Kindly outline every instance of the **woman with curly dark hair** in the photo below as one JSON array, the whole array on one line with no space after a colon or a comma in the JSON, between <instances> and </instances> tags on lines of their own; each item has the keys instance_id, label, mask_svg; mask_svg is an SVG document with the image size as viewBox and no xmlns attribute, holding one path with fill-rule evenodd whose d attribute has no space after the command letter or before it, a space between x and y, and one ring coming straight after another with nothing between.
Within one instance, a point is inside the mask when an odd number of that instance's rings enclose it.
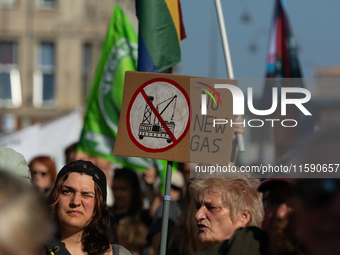
<instances>
[{"instance_id":1,"label":"woman with curly dark hair","mask_svg":"<svg viewBox=\"0 0 340 255\"><path fill-rule=\"evenodd\" d=\"M59 230L54 239L47 246L48 250L47 254L54 254L58 255L67 254L106 255L130 255L132 254L123 247L115 244L112 234L111 223L113 219L106 205L106 178L104 173L97 167L89 161L78 160L65 165L59 172L53 189L48 199L49 204L53 217L56 221Z\"/></svg>"}]
</instances>

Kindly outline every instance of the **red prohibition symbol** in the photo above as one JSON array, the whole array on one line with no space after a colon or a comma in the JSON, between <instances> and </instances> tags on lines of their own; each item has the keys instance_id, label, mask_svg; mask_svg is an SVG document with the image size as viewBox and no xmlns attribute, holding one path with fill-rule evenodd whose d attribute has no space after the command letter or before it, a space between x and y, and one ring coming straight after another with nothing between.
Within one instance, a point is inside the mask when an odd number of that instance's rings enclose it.
<instances>
[{"instance_id":1,"label":"red prohibition symbol","mask_svg":"<svg viewBox=\"0 0 340 255\"><path fill-rule=\"evenodd\" d=\"M174 148L186 135L189 129L190 123L190 100L185 90L177 83L172 80L164 78L156 78L146 82L138 88L132 97L128 107L126 119L126 124L129 136L135 145L142 150L148 152L163 152Z\"/></svg>"}]
</instances>

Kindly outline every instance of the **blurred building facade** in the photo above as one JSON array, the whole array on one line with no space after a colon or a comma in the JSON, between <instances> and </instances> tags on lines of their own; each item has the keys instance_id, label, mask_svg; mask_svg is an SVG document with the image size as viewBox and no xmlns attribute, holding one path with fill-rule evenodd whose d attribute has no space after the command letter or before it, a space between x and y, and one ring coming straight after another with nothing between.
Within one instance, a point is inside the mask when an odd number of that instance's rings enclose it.
<instances>
[{"instance_id":1,"label":"blurred building facade","mask_svg":"<svg viewBox=\"0 0 340 255\"><path fill-rule=\"evenodd\" d=\"M101 51L101 46L105 38L108 25L114 5L118 4L122 7L136 29L137 25L134 1L128 0L0 0L0 132L10 133L35 123L48 121L64 115L81 106L86 108L86 100L90 91L93 77Z\"/></svg>"},{"instance_id":2,"label":"blurred building facade","mask_svg":"<svg viewBox=\"0 0 340 255\"><path fill-rule=\"evenodd\" d=\"M314 113L315 125L319 128L323 128L331 124L340 123L340 66L331 66L329 67L321 67L315 70L315 83L313 87L314 101L313 103L314 107Z\"/></svg>"}]
</instances>

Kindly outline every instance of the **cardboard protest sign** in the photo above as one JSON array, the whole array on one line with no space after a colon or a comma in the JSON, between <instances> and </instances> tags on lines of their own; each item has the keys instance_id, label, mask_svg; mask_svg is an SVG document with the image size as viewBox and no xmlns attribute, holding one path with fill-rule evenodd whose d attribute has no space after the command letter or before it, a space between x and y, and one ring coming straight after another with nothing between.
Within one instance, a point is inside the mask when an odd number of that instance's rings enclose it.
<instances>
[{"instance_id":1,"label":"cardboard protest sign","mask_svg":"<svg viewBox=\"0 0 340 255\"><path fill-rule=\"evenodd\" d=\"M233 111L233 100L231 92L227 89L214 89L215 84L225 84L238 85L236 80L205 78L190 78L190 93L192 112L192 119L190 129L190 161L195 162L211 164L228 165L230 159L232 139L233 139L233 129L230 122L234 120ZM206 102L202 104L206 106L206 115L201 114L201 109L202 99L201 101L202 90L206 92Z\"/></svg>"},{"instance_id":2,"label":"cardboard protest sign","mask_svg":"<svg viewBox=\"0 0 340 255\"><path fill-rule=\"evenodd\" d=\"M168 74L135 72L127 71L125 77L124 92L117 137L113 155L161 159L171 161L228 164L230 155L233 132L233 128L226 124L213 125L216 119L232 120L232 96L229 90L221 89L217 92L219 96L218 103L215 99L216 94L212 94L207 90L202 90L203 87L214 87L214 84L228 84L237 85L237 81L194 77L188 76ZM206 115L201 115L201 95L208 92L213 96L208 98Z\"/></svg>"}]
</instances>

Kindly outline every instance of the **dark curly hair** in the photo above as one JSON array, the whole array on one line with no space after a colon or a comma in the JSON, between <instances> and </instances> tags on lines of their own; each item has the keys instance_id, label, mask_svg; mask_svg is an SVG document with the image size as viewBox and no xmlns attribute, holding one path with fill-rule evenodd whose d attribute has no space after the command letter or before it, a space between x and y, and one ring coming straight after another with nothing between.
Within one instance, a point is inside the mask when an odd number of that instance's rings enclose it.
<instances>
[{"instance_id":1,"label":"dark curly hair","mask_svg":"<svg viewBox=\"0 0 340 255\"><path fill-rule=\"evenodd\" d=\"M114 242L113 232L112 227L114 219L112 215L109 211L105 201L103 197L102 192L98 184L95 181L95 202L96 200L93 216L89 224L85 228L83 232L81 240L82 244L82 250L89 255L101 255L106 253L111 247ZM56 238L60 239L61 234L60 229L61 231L57 213L58 207L59 196L61 192L63 183L66 181L70 173L72 173L72 167L80 167L92 170L92 164L89 164L85 161L74 161L68 164L71 170L60 178L55 184L55 186L48 198L48 204L49 204L52 216L56 221L59 228L59 232L57 233ZM82 174L87 174L85 173L79 173Z\"/></svg>"}]
</instances>

